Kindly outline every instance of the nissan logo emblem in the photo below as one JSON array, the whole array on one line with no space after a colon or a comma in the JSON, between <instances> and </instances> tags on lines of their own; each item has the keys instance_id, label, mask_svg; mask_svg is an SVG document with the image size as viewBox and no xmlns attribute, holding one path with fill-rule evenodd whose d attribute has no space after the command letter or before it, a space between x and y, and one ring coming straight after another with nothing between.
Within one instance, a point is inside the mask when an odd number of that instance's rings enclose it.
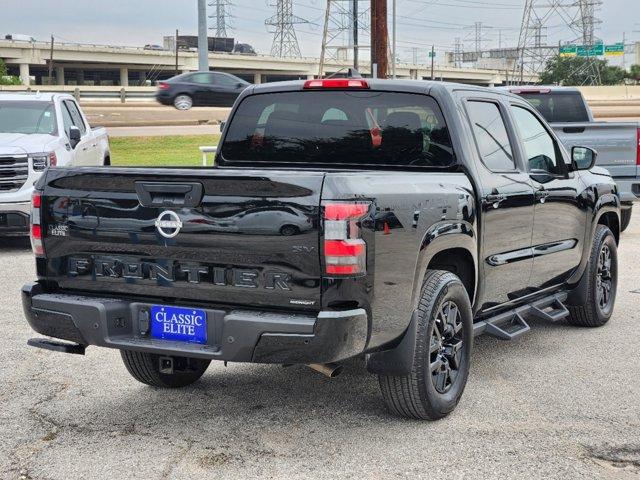
<instances>
[{"instance_id":1,"label":"nissan logo emblem","mask_svg":"<svg viewBox=\"0 0 640 480\"><path fill-rule=\"evenodd\" d=\"M166 238L173 238L177 236L181 229L183 225L179 215L172 211L163 211L158 217L155 222L156 228L161 235Z\"/></svg>"}]
</instances>

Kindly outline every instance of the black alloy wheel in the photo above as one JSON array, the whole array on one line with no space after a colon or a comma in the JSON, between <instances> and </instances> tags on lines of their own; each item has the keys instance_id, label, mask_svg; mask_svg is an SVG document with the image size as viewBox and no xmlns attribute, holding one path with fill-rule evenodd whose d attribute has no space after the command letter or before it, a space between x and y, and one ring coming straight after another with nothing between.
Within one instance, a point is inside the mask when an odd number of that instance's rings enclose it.
<instances>
[{"instance_id":1,"label":"black alloy wheel","mask_svg":"<svg viewBox=\"0 0 640 480\"><path fill-rule=\"evenodd\" d=\"M458 306L452 301L447 301L441 307L437 315L431 335L430 350L430 362L431 380L435 389L440 393L446 393L451 389L459 375L464 344L463 323Z\"/></svg>"},{"instance_id":2,"label":"black alloy wheel","mask_svg":"<svg viewBox=\"0 0 640 480\"><path fill-rule=\"evenodd\" d=\"M597 296L598 306L602 314L608 314L612 307L614 295L614 280L612 274L612 255L609 246L603 242L598 259L596 283Z\"/></svg>"}]
</instances>

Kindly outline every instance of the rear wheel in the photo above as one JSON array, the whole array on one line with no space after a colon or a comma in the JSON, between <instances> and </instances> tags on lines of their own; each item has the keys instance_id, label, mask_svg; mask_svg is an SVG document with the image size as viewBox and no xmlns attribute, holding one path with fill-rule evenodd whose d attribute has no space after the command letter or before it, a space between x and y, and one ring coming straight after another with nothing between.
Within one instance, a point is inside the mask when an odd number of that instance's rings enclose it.
<instances>
[{"instance_id":1,"label":"rear wheel","mask_svg":"<svg viewBox=\"0 0 640 480\"><path fill-rule=\"evenodd\" d=\"M290 236L295 235L299 233L299 228L293 225L286 225L282 227L281 227L280 231L281 235L286 236Z\"/></svg>"},{"instance_id":2,"label":"rear wheel","mask_svg":"<svg viewBox=\"0 0 640 480\"><path fill-rule=\"evenodd\" d=\"M189 95L185 94L181 94L176 96L173 103L175 108L183 111L191 109L193 106L193 100Z\"/></svg>"},{"instance_id":3,"label":"rear wheel","mask_svg":"<svg viewBox=\"0 0 640 480\"><path fill-rule=\"evenodd\" d=\"M617 287L617 245L614 237L609 228L603 225L598 225L593 243L588 265L584 275L588 275L587 292L586 302L582 305L569 307L570 315L567 322L574 325L590 327L598 327L607 323L612 315L615 302Z\"/></svg>"},{"instance_id":4,"label":"rear wheel","mask_svg":"<svg viewBox=\"0 0 640 480\"><path fill-rule=\"evenodd\" d=\"M412 370L407 376L378 375L383 397L389 409L395 414L410 418L433 420L445 417L456 407L462 395L468 378L473 337L472 313L469 299L466 290L458 277L451 272L430 270L426 276L418 309L419 314Z\"/></svg>"},{"instance_id":5,"label":"rear wheel","mask_svg":"<svg viewBox=\"0 0 640 480\"><path fill-rule=\"evenodd\" d=\"M199 380L210 364L210 360L171 356L163 356L149 353L125 350L121 350L122 359L130 375L140 382L151 386L165 388L177 388L187 386Z\"/></svg>"},{"instance_id":6,"label":"rear wheel","mask_svg":"<svg viewBox=\"0 0 640 480\"><path fill-rule=\"evenodd\" d=\"M621 232L626 230L630 223L632 215L632 209L631 207L621 211L621 223L620 230Z\"/></svg>"}]
</instances>

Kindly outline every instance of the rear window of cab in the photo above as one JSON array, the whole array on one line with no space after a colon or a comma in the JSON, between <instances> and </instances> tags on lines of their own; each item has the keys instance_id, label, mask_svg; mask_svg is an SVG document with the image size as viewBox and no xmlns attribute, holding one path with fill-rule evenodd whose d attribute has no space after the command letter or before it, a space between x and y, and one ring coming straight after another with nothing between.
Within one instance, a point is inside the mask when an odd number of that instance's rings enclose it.
<instances>
[{"instance_id":1,"label":"rear window of cab","mask_svg":"<svg viewBox=\"0 0 640 480\"><path fill-rule=\"evenodd\" d=\"M292 164L297 167L325 165L331 167L362 167L371 166L448 168L456 163L449 133L439 106L432 97L418 94L371 91L304 91L258 94L246 97L238 107L228 126L218 163L226 166L250 163L263 165Z\"/></svg>"}]
</instances>

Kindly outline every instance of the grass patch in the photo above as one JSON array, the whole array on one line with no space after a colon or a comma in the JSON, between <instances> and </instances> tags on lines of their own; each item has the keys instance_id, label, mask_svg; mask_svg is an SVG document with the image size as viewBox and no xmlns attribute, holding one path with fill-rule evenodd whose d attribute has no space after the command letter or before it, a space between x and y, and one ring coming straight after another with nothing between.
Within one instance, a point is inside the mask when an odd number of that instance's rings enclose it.
<instances>
[{"instance_id":1,"label":"grass patch","mask_svg":"<svg viewBox=\"0 0 640 480\"><path fill-rule=\"evenodd\" d=\"M221 135L199 135L195 136L152 136L130 137L110 137L111 155L111 164L117 166L202 166L202 157L198 147L217 145Z\"/></svg>"}]
</instances>

